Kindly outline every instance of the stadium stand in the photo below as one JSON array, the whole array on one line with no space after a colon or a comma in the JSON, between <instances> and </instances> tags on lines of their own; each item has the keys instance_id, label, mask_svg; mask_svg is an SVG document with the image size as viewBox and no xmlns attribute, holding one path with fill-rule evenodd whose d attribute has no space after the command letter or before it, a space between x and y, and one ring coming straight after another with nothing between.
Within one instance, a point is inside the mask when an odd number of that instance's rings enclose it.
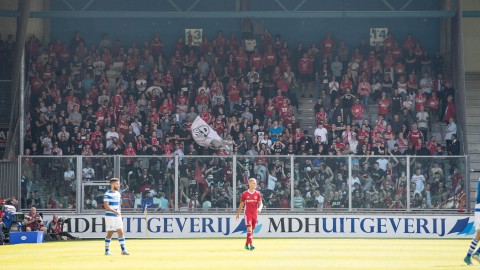
<instances>
[{"instance_id":1,"label":"stadium stand","mask_svg":"<svg viewBox=\"0 0 480 270\"><path fill-rule=\"evenodd\" d=\"M174 169L172 159L161 155L180 155L180 207L186 210L232 207L233 165L237 171L236 188L245 188L249 176L257 176L268 208L290 208L290 186L294 188L294 207L310 209L348 208L348 155L353 155L353 208L405 209L407 202L406 155L417 156L410 160L412 179L425 179L410 187L412 209L461 209L465 207L465 194L458 163L451 159L443 163L422 157L426 155L449 155L457 142L450 136L456 133L454 93L451 82L443 77L443 57L439 53L429 54L411 34L403 39L390 33L382 46L371 47L363 41L357 46L349 46L333 34L327 34L320 43L307 47L300 43L291 49L289 42L266 32L261 36L261 46L253 47L231 34L227 37L220 31L213 37L204 36L201 46L196 47L181 38L177 40L161 40L157 34L148 42L136 40L124 47L120 40L111 41L106 33L97 44L87 44L77 31L69 42L58 40L44 45L33 36L27 43L27 71L31 92L29 115L30 124L25 137L25 156L23 162L22 207L61 208L75 208L75 158L60 156L83 155L82 179L87 182L113 177L113 155L121 155L121 175L128 183L123 202L126 208L141 208L140 200L150 199L152 208L158 210L171 208L174 200ZM191 124L197 116L208 122L230 147L224 150L212 150L195 145L191 135ZM87 187L84 209L100 208L102 189ZM291 184L290 177L292 170L296 180ZM231 154L239 155L234 165ZM290 155L296 155L294 163L290 162Z\"/></svg>"}]
</instances>

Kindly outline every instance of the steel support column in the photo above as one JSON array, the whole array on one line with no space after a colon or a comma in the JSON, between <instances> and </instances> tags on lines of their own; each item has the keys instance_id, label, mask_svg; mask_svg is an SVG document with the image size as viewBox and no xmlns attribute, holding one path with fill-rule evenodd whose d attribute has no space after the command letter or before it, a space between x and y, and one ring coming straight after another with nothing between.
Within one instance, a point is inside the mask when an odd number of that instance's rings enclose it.
<instances>
[{"instance_id":1,"label":"steel support column","mask_svg":"<svg viewBox=\"0 0 480 270\"><path fill-rule=\"evenodd\" d=\"M10 120L9 135L7 139L7 146L4 154L4 158L13 160L18 153L18 148L16 142L18 138L19 128L19 94L20 77L22 64L22 55L24 52L26 37L27 26L30 15L31 0L19 0L18 5L18 11L20 15L17 19L16 45L15 48L14 63L12 79L11 90L12 101L11 104L12 111Z\"/></svg>"}]
</instances>

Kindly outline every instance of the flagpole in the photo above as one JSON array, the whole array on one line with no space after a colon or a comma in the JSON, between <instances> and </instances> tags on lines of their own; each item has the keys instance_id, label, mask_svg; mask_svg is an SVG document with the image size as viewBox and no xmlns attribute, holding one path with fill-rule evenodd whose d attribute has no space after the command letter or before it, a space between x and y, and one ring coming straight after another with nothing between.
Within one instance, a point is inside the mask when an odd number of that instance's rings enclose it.
<instances>
[{"instance_id":1,"label":"flagpole","mask_svg":"<svg viewBox=\"0 0 480 270\"><path fill-rule=\"evenodd\" d=\"M145 229L146 235L147 240L148 238L148 204L147 207L145 209L145 219L146 221L145 225L146 223L145 227L146 231Z\"/></svg>"}]
</instances>

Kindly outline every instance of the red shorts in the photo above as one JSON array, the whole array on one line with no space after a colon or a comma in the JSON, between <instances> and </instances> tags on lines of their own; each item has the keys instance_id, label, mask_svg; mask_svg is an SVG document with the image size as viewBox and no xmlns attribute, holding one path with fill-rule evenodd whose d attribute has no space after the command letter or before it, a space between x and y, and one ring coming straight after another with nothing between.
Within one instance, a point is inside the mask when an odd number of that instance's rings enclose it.
<instances>
[{"instance_id":1,"label":"red shorts","mask_svg":"<svg viewBox=\"0 0 480 270\"><path fill-rule=\"evenodd\" d=\"M257 216L249 215L245 215L244 217L245 221L245 224L247 228L250 227L252 227L252 230L254 230L256 226L257 222Z\"/></svg>"}]
</instances>

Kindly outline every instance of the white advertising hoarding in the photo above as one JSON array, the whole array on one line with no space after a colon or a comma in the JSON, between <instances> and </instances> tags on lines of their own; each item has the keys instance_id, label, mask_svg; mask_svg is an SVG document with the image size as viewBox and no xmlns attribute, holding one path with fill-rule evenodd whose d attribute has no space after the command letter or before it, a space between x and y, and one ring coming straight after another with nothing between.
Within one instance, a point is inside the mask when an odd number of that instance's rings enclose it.
<instances>
[{"instance_id":1,"label":"white advertising hoarding","mask_svg":"<svg viewBox=\"0 0 480 270\"><path fill-rule=\"evenodd\" d=\"M275 238L301 237L306 238L471 238L474 233L473 218L465 215L446 216L394 215L328 215L320 214L298 215L277 215L261 214L255 230L256 237ZM185 214L177 215L168 214L164 215L149 215L147 221L145 215L123 215L124 229L128 238L204 238L245 237L246 229L243 219L237 221L233 215L200 214ZM65 225L65 230L81 238L103 238L105 234L105 228L104 215L72 215L65 217L70 218L70 222ZM51 215L44 217L51 220Z\"/></svg>"}]
</instances>

